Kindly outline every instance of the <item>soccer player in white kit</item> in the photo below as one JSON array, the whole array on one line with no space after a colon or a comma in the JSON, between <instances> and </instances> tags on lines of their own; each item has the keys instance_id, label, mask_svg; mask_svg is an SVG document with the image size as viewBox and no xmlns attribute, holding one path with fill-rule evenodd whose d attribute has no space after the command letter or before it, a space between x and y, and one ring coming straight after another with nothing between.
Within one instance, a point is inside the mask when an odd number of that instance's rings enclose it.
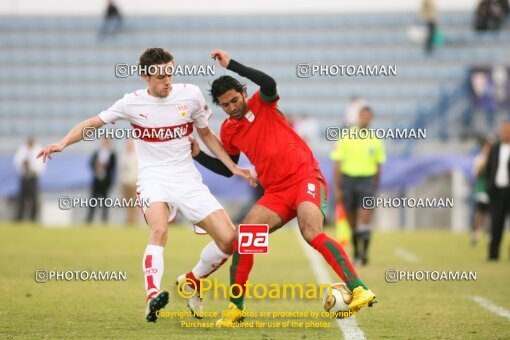
<instances>
[{"instance_id":1,"label":"soccer player in white kit","mask_svg":"<svg viewBox=\"0 0 510 340\"><path fill-rule=\"evenodd\" d=\"M206 277L217 269L232 254L235 235L235 228L225 211L202 181L201 175L194 165L191 153L190 135L195 127L204 144L235 174L244 178L254 186L255 182L249 171L238 167L224 150L221 143L207 125L211 113L199 88L189 84L172 84L172 75L169 71L173 65L173 57L169 52L161 48L149 48L140 56L139 67L143 70L157 70L157 72L142 73L142 78L148 83L148 88L135 91L126 95L100 114L76 125L60 142L48 145L36 156L51 159L51 154L62 150L68 146L81 140L84 132L87 128L99 128L108 123L123 119L130 122L133 130L139 138L134 140L139 163L138 192L141 199L150 201L150 206L144 210L144 215L150 230L149 242L143 258L143 265L147 295L146 318L148 322L155 322L157 318L156 312L168 304L169 296L168 291L160 290L164 265L163 252L167 239L167 223L174 218L178 210L190 221L206 231L213 239L203 250L198 263L189 274L195 279ZM188 300L188 307L197 315L202 311L201 300L196 296ZM186 285L184 289L193 289Z\"/></svg>"}]
</instances>

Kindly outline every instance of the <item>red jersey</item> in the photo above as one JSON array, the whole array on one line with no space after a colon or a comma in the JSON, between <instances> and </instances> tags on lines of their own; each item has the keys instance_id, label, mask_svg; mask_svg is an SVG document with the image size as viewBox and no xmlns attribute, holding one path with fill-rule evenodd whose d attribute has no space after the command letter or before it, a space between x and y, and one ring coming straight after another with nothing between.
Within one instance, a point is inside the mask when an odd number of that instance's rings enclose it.
<instances>
[{"instance_id":1,"label":"red jersey","mask_svg":"<svg viewBox=\"0 0 510 340\"><path fill-rule=\"evenodd\" d=\"M247 101L247 112L244 118L238 121L229 117L222 124L220 134L221 140L226 151L233 156L243 152L255 167L259 181L266 192L280 191L296 183L305 178L315 176L321 177L318 163L309 147L304 141L292 128L277 107L278 96L274 102L267 102L262 99L259 90Z\"/></svg>"}]
</instances>

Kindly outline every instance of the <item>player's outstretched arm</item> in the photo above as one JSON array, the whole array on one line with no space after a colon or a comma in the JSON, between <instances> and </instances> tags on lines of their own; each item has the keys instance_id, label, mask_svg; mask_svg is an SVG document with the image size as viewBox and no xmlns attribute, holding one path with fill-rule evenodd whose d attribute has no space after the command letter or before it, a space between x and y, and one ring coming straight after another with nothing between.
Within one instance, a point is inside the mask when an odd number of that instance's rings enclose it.
<instances>
[{"instance_id":1,"label":"player's outstretched arm","mask_svg":"<svg viewBox=\"0 0 510 340\"><path fill-rule=\"evenodd\" d=\"M79 141L83 138L83 130L86 128L99 128L106 124L97 116L94 117L81 122L72 128L69 132L60 142L52 144L48 144L45 148L38 153L37 158L43 157L43 161L45 162L47 158L51 159L51 153L61 152L66 147L75 143Z\"/></svg>"},{"instance_id":2,"label":"player's outstretched arm","mask_svg":"<svg viewBox=\"0 0 510 340\"><path fill-rule=\"evenodd\" d=\"M276 81L270 76L261 71L255 69L244 65L230 58L227 52L220 50L216 49L211 52L212 58L218 61L221 66L238 74L249 79L260 87L260 91L266 101L270 102L274 101L277 97L277 88Z\"/></svg>"},{"instance_id":3,"label":"player's outstretched arm","mask_svg":"<svg viewBox=\"0 0 510 340\"><path fill-rule=\"evenodd\" d=\"M232 177L233 174L219 159L215 158L200 150L200 146L196 140L193 136L189 136L188 138L192 144L192 157L200 164L211 171L217 174L221 175L225 177ZM229 156L236 165L239 161L240 155L234 155L228 154Z\"/></svg>"},{"instance_id":4,"label":"player's outstretched arm","mask_svg":"<svg viewBox=\"0 0 510 340\"><path fill-rule=\"evenodd\" d=\"M257 187L256 183L251 173L248 169L241 168L237 166L229 156L223 147L221 143L217 137L211 129L208 126L204 128L197 128L198 133L200 137L206 145L225 166L235 175L245 178L249 182L252 187Z\"/></svg>"}]
</instances>

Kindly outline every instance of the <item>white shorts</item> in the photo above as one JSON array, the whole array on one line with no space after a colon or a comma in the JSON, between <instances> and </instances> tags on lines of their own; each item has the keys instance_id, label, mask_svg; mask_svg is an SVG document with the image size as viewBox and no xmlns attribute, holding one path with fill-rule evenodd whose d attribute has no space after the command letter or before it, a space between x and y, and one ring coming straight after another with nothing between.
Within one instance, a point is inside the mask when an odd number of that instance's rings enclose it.
<instances>
[{"instance_id":1,"label":"white shorts","mask_svg":"<svg viewBox=\"0 0 510 340\"><path fill-rule=\"evenodd\" d=\"M169 222L174 219L179 210L192 224L196 224L215 211L223 208L206 185L202 183L201 178L191 177L182 177L170 179L167 181L158 181L158 183L151 181L142 181L138 183L137 192L141 200L147 200L151 203L156 202L166 202L170 210ZM206 233L201 229L196 227L195 231L198 233ZM144 214L147 207L141 207Z\"/></svg>"}]
</instances>

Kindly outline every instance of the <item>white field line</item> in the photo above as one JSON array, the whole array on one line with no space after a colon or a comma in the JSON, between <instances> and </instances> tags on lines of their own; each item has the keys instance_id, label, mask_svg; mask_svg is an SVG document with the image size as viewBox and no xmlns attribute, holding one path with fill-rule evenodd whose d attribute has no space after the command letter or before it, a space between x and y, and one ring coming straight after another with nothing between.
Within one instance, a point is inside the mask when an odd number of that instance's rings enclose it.
<instances>
[{"instance_id":1,"label":"white field line","mask_svg":"<svg viewBox=\"0 0 510 340\"><path fill-rule=\"evenodd\" d=\"M394 253L395 255L403 259L404 259L404 261L411 263L417 263L421 261L419 257L412 253L401 247L396 247Z\"/></svg>"},{"instance_id":2,"label":"white field line","mask_svg":"<svg viewBox=\"0 0 510 340\"><path fill-rule=\"evenodd\" d=\"M479 296L472 296L472 300L473 300L479 304L479 305L488 310L509 320L510 320L510 311L502 307L495 304L489 300L483 297Z\"/></svg>"}]
</instances>

